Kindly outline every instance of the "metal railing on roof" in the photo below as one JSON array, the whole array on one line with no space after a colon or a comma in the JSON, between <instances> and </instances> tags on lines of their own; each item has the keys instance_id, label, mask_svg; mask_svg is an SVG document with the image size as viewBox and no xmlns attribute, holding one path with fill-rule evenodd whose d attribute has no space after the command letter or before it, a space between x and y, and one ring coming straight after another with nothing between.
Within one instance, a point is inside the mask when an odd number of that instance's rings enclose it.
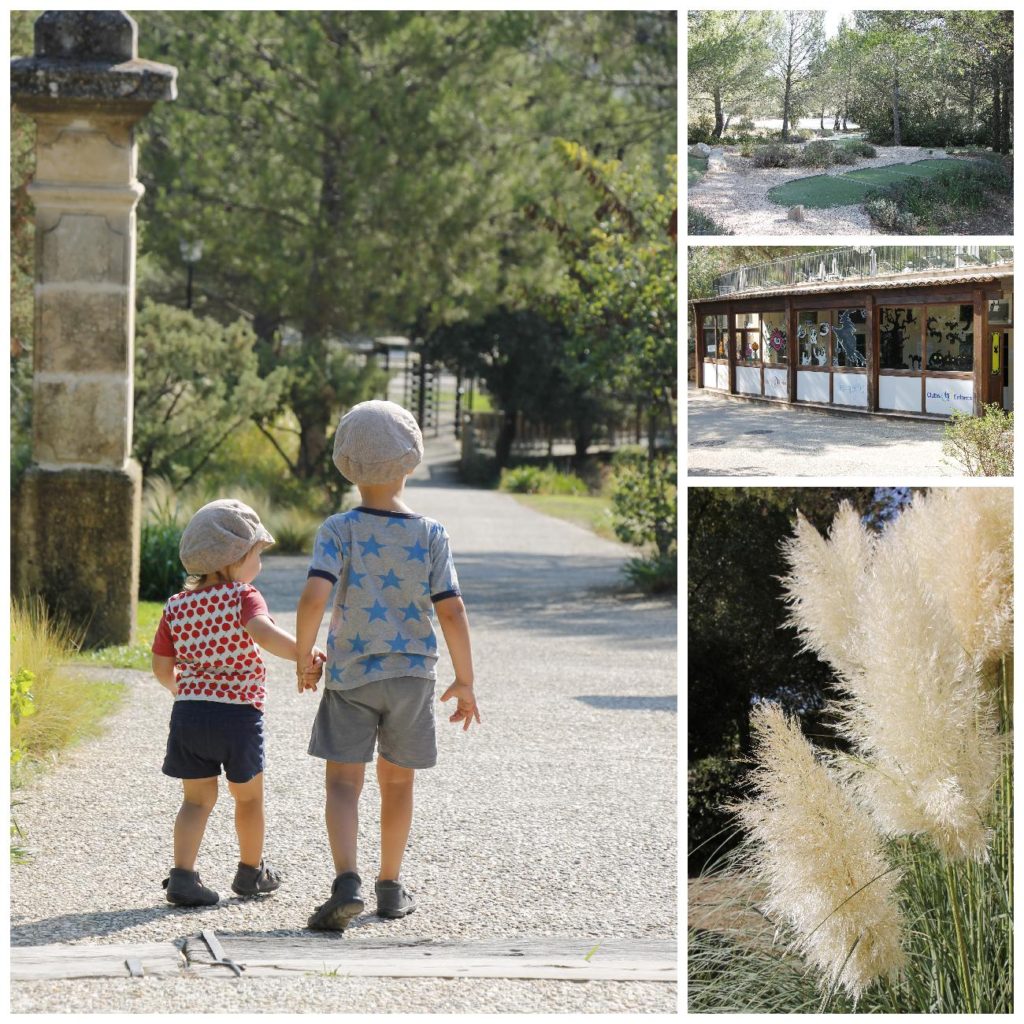
<instances>
[{"instance_id":1,"label":"metal railing on roof","mask_svg":"<svg viewBox=\"0 0 1024 1024\"><path fill-rule=\"evenodd\" d=\"M712 297L717 297L818 283L838 282L892 275L925 273L929 271L999 266L1013 263L1013 248L1009 246L958 245L954 246L857 246L786 257L760 264L739 268L714 278Z\"/></svg>"}]
</instances>

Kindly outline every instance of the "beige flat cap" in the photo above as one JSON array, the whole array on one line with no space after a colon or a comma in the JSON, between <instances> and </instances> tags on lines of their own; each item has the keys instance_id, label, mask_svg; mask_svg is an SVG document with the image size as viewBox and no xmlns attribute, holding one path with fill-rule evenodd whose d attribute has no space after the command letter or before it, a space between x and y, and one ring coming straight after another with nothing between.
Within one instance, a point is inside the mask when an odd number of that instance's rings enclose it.
<instances>
[{"instance_id":1,"label":"beige flat cap","mask_svg":"<svg viewBox=\"0 0 1024 1024\"><path fill-rule=\"evenodd\" d=\"M179 545L180 560L189 574L198 575L215 572L241 560L256 543L274 544L274 539L262 524L258 515L252 508L235 499L219 499L205 505L196 512L184 530Z\"/></svg>"},{"instance_id":2,"label":"beige flat cap","mask_svg":"<svg viewBox=\"0 0 1024 1024\"><path fill-rule=\"evenodd\" d=\"M340 421L335 438L333 461L341 473L354 484L381 484L396 480L410 473L421 461L424 449L421 431L413 415L401 406L388 401L372 400L355 405Z\"/></svg>"}]
</instances>

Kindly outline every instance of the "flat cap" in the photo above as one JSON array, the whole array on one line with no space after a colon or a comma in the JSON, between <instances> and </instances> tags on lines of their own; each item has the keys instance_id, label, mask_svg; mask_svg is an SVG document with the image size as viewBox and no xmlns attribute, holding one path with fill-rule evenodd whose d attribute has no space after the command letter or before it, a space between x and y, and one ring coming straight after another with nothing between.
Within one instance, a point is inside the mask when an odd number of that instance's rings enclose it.
<instances>
[{"instance_id":1,"label":"flat cap","mask_svg":"<svg viewBox=\"0 0 1024 1024\"><path fill-rule=\"evenodd\" d=\"M257 513L243 502L233 499L219 499L205 505L196 512L182 533L179 548L180 559L189 575L199 575L215 572L241 560L256 543L273 544L274 539L261 522Z\"/></svg>"},{"instance_id":2,"label":"flat cap","mask_svg":"<svg viewBox=\"0 0 1024 1024\"><path fill-rule=\"evenodd\" d=\"M374 400L358 404L342 417L336 432L333 456L333 461L342 474L355 484L381 484L396 480L410 473L421 461L424 449L421 431L413 415L401 406L388 401Z\"/></svg>"}]
</instances>

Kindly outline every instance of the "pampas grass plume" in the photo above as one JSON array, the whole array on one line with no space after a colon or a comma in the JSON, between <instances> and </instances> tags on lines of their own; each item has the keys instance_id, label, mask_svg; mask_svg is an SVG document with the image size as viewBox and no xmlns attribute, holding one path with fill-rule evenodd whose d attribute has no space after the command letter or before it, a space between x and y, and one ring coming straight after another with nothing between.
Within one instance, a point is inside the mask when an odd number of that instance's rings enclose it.
<instances>
[{"instance_id":1,"label":"pampas grass plume","mask_svg":"<svg viewBox=\"0 0 1024 1024\"><path fill-rule=\"evenodd\" d=\"M899 874L886 863L879 837L866 813L847 795L801 733L777 705L760 704L752 714L756 764L752 776L756 797L733 808L750 834L751 871L764 883L768 894L761 908L773 922L794 929L796 950L819 970L821 988L841 986L856 1000L875 979L894 976L905 962L901 943L903 922L895 894Z\"/></svg>"}]
</instances>

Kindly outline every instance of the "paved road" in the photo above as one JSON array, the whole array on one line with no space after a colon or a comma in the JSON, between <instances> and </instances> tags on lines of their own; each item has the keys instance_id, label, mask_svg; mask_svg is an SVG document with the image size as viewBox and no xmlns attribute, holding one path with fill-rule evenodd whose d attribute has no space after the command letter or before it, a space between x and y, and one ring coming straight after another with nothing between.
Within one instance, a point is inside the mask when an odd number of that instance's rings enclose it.
<instances>
[{"instance_id":1,"label":"paved road","mask_svg":"<svg viewBox=\"0 0 1024 1024\"><path fill-rule=\"evenodd\" d=\"M387 922L367 913L352 926L357 936L467 940L515 936L672 937L676 930L676 611L673 604L627 595L619 589L619 569L630 550L523 507L505 494L453 487L448 467L423 466L408 494L412 506L447 523L472 621L483 726L464 734L439 714L439 767L418 775L416 815L403 877L420 902L416 913L403 922ZM169 864L170 830L179 799L177 784L159 773L169 708L168 696L147 674L121 671L129 696L102 737L73 750L23 792L17 814L34 859L12 870L11 931L13 945L170 940L210 927L224 933L301 935L305 917L327 892L332 875L322 817L322 764L304 753L317 697L295 694L291 664L268 656L268 854L287 877L281 892L259 903L227 898L237 856L227 796L214 811L199 862L204 879L223 894L218 908L179 911L163 903L160 882ZM673 1012L674 984L307 977L206 982L193 979L35 982L13 985L12 1010L94 1012L279 1011L420 1012ZM270 556L258 581L278 622L291 629L306 558ZM370 772L362 801L361 872L372 881L378 847L377 786ZM442 651L444 686L451 675Z\"/></svg>"},{"instance_id":2,"label":"paved road","mask_svg":"<svg viewBox=\"0 0 1024 1024\"><path fill-rule=\"evenodd\" d=\"M728 398L690 387L687 409L687 463L689 476L815 476L870 477L873 482L905 483L920 477L963 476L958 466L945 461L941 448L943 426L936 423L841 414Z\"/></svg>"}]
</instances>

